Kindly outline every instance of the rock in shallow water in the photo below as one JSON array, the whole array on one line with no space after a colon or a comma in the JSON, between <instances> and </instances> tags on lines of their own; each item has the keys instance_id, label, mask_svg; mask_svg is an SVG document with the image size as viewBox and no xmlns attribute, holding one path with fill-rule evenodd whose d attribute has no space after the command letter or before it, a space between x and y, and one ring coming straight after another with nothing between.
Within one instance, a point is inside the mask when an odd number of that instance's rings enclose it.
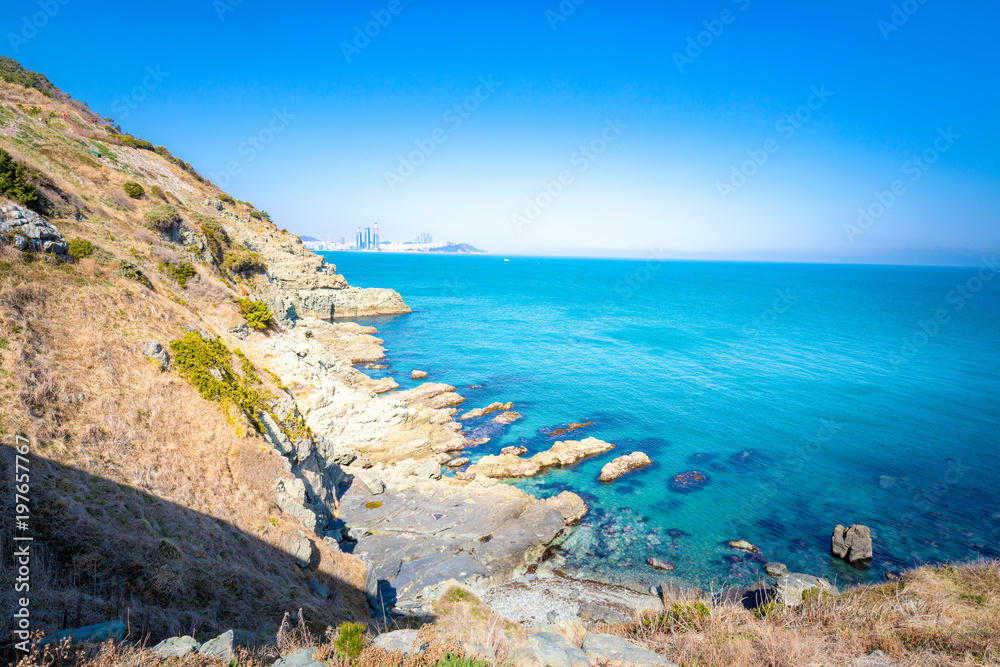
<instances>
[{"instance_id":1,"label":"rock in shallow water","mask_svg":"<svg viewBox=\"0 0 1000 667\"><path fill-rule=\"evenodd\" d=\"M873 558L873 548L870 527L857 524L846 528L840 525L835 526L831 539L831 554L842 559L857 567L864 567Z\"/></svg>"},{"instance_id":2,"label":"rock in shallow water","mask_svg":"<svg viewBox=\"0 0 1000 667\"><path fill-rule=\"evenodd\" d=\"M770 576L777 577L787 573L787 568L784 564L775 562L770 562L765 565L765 569L766 573Z\"/></svg>"},{"instance_id":3,"label":"rock in shallow water","mask_svg":"<svg viewBox=\"0 0 1000 667\"><path fill-rule=\"evenodd\" d=\"M599 481L604 482L608 482L617 479L623 475L636 469L647 466L652 464L652 460L645 453L637 451L627 455L616 458L603 467L599 476Z\"/></svg>"},{"instance_id":4,"label":"rock in shallow water","mask_svg":"<svg viewBox=\"0 0 1000 667\"><path fill-rule=\"evenodd\" d=\"M422 379L427 377L427 372L420 370L413 370L411 373L411 379Z\"/></svg>"},{"instance_id":5,"label":"rock in shallow water","mask_svg":"<svg viewBox=\"0 0 1000 667\"><path fill-rule=\"evenodd\" d=\"M731 548L752 553L760 553L761 550L756 546L744 540L729 540L726 544Z\"/></svg>"},{"instance_id":6,"label":"rock in shallow water","mask_svg":"<svg viewBox=\"0 0 1000 667\"><path fill-rule=\"evenodd\" d=\"M674 570L677 567L672 563L655 557L651 557L646 560L647 564L655 569L666 571Z\"/></svg>"}]
</instances>

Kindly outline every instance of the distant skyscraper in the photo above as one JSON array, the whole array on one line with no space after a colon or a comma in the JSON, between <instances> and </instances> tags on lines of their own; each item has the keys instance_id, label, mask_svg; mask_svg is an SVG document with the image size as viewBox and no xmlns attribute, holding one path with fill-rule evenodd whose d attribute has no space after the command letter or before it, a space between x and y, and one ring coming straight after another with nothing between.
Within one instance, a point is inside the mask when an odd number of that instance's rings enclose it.
<instances>
[{"instance_id":1,"label":"distant skyscraper","mask_svg":"<svg viewBox=\"0 0 1000 667\"><path fill-rule=\"evenodd\" d=\"M371 249L371 227L364 227L364 249Z\"/></svg>"},{"instance_id":2,"label":"distant skyscraper","mask_svg":"<svg viewBox=\"0 0 1000 667\"><path fill-rule=\"evenodd\" d=\"M426 233L421 233L417 237L415 242L419 244L427 244L432 243L432 238L430 234Z\"/></svg>"},{"instance_id":3,"label":"distant skyscraper","mask_svg":"<svg viewBox=\"0 0 1000 667\"><path fill-rule=\"evenodd\" d=\"M374 241L373 246L374 250L378 251L380 249L379 244L379 229L377 221L374 226Z\"/></svg>"},{"instance_id":4,"label":"distant skyscraper","mask_svg":"<svg viewBox=\"0 0 1000 667\"><path fill-rule=\"evenodd\" d=\"M356 250L363 250L363 244L362 231L359 225L357 229L356 240Z\"/></svg>"},{"instance_id":5,"label":"distant skyscraper","mask_svg":"<svg viewBox=\"0 0 1000 667\"><path fill-rule=\"evenodd\" d=\"M340 246L344 246L345 244L345 237L339 237L338 240L338 242Z\"/></svg>"}]
</instances>

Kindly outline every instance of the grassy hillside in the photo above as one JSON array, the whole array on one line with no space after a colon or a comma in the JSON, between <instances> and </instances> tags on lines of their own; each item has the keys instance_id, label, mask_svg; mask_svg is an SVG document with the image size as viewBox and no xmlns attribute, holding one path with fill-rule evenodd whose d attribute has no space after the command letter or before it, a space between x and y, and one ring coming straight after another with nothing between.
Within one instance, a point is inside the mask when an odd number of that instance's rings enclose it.
<instances>
[{"instance_id":1,"label":"grassy hillside","mask_svg":"<svg viewBox=\"0 0 1000 667\"><path fill-rule=\"evenodd\" d=\"M117 132L60 95L42 76L17 70L4 61L0 70L0 143L28 188L5 187L0 204L26 203L56 225L80 259L74 264L0 244L0 438L4 443L0 464L3 511L13 515L12 443L15 433L31 440L33 526L38 554L33 564L33 628L49 632L119 618L129 621L134 636L161 637L192 630L202 637L234 627L246 632L243 638L272 639L285 611L304 610L307 620L319 627L368 617L362 592L364 565L314 539L318 557L311 571L300 568L287 552L301 527L277 510L272 500L274 480L284 474L277 454L265 445L237 404L207 400L175 371L162 372L142 354L145 341L156 339L165 347L193 329L220 334L243 322L238 299L255 295L262 281L263 261L225 232L238 227L294 241L251 204L233 201L168 152ZM255 375L262 398L280 392L265 368L234 355L229 361L240 376ZM0 579L12 583L11 524L1 523ZM208 242L202 251L172 237L181 218ZM312 592L309 579L315 579L333 591L325 601ZM0 591L5 609L13 608L14 591L6 583ZM0 633L9 637L11 617L4 613ZM242 343L230 335L224 343L235 352Z\"/></svg>"}]
</instances>

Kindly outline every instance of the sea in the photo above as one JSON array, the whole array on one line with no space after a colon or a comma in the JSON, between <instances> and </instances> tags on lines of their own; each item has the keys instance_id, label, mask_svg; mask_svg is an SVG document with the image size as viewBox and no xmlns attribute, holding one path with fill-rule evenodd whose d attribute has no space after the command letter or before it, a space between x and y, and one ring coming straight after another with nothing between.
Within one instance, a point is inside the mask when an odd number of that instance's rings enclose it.
<instances>
[{"instance_id":1,"label":"sea","mask_svg":"<svg viewBox=\"0 0 1000 667\"><path fill-rule=\"evenodd\" d=\"M791 570L822 576L842 587L873 582L915 565L1000 556L1000 273L990 257L980 267L934 267L545 258L486 255L421 255L329 252L324 255L356 287L393 287L413 310L412 314L357 319L377 328L386 345L388 370L364 370L375 378L389 374L405 389L415 386L410 370L426 370L429 380L454 385L467 399L463 409L510 401L523 417L502 430L487 419L465 422L467 431L490 435L490 442L466 451L473 461L509 445L525 445L529 456L560 439L600 438L616 445L611 452L513 484L541 498L569 489L586 499L591 512L556 547L568 574L640 588L664 581L710 589L750 584L762 577L764 560L782 562ZM830 536L837 525L865 524L873 530L874 558L865 570L830 556ZM607 484L596 479L605 462L633 451L644 451L654 463ZM740 538L760 547L760 555L734 550L725 543ZM677 569L663 573L646 564L650 556L673 563ZM588 425L553 437L550 432L574 423ZM694 472L695 484L676 484L675 476Z\"/></svg>"}]
</instances>

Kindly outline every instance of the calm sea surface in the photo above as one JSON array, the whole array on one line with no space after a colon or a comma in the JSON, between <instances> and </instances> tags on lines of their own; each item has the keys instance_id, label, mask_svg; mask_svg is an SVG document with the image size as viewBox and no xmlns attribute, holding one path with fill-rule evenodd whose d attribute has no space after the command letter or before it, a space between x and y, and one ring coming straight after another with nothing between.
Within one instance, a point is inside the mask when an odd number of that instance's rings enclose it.
<instances>
[{"instance_id":1,"label":"calm sea surface","mask_svg":"<svg viewBox=\"0 0 1000 667\"><path fill-rule=\"evenodd\" d=\"M596 437L617 444L613 452L517 485L541 497L572 489L588 500L592 512L561 546L571 571L603 580L643 585L665 579L706 587L753 582L762 576L762 564L724 546L725 539L746 539L760 546L766 558L843 584L881 579L885 572L925 562L1000 555L1000 276L990 269L643 261L324 253L354 286L394 287L415 311L410 315L362 319L378 328L385 340L391 375L406 389L417 384L408 377L412 368L427 370L428 380L455 384L467 399L463 409L511 400L524 418L471 452L473 459L521 443L533 454L555 441L544 432L571 422L594 422L564 438ZM875 558L869 571L858 571L829 556L829 535L837 524L869 524L875 537ZM634 450L646 451L655 464L606 485L596 480L603 463ZM701 489L680 493L670 486L672 476L696 469L709 480ZM649 555L672 561L678 568L665 577L644 564Z\"/></svg>"}]
</instances>

